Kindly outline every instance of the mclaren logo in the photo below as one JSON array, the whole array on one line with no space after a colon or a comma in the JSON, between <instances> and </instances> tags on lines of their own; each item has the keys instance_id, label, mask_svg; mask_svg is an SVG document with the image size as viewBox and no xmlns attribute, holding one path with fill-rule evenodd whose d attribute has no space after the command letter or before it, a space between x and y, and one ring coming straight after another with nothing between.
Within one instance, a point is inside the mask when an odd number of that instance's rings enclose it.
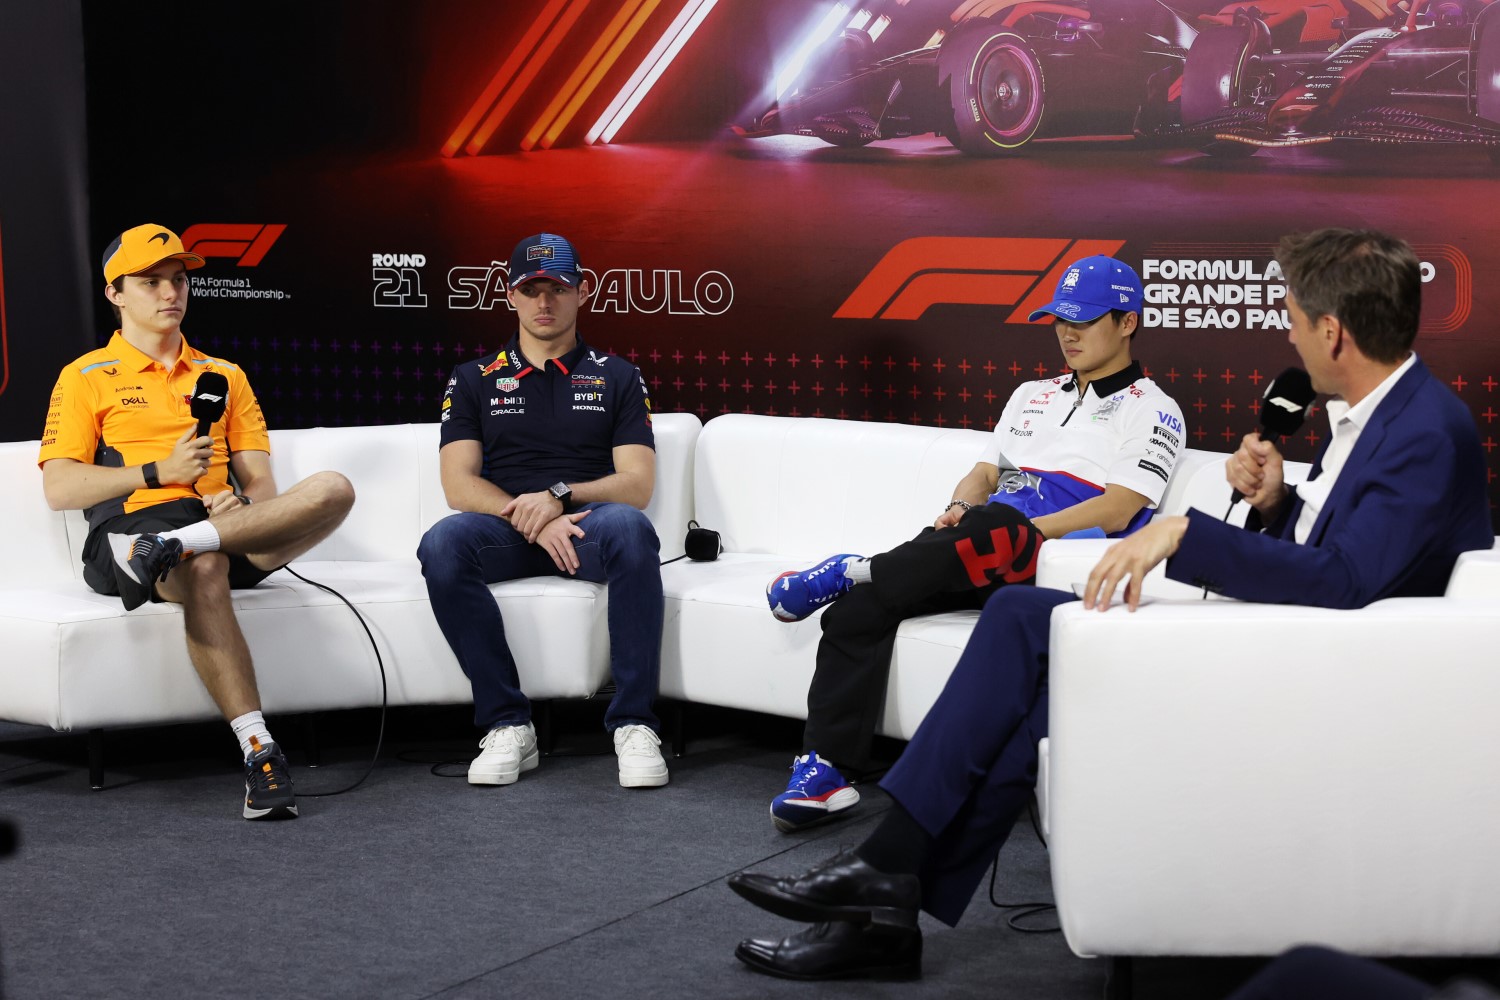
<instances>
[{"instance_id":1,"label":"mclaren logo","mask_svg":"<svg viewBox=\"0 0 1500 1000\"><path fill-rule=\"evenodd\" d=\"M168 234L164 232L162 232L155 235L148 240L148 242L155 242L159 240L161 242L165 245L169 242L170 238Z\"/></svg>"},{"instance_id":2,"label":"mclaren logo","mask_svg":"<svg viewBox=\"0 0 1500 1000\"><path fill-rule=\"evenodd\" d=\"M1082 257L1098 255L1113 256L1124 246L1124 240L954 237L917 237L901 242L887 252L834 314L834 318L905 320L917 320L932 306L947 304L1013 307L1005 319L1006 323L1026 323L1028 314L1051 299L1053 291L1070 264Z\"/></svg>"}]
</instances>

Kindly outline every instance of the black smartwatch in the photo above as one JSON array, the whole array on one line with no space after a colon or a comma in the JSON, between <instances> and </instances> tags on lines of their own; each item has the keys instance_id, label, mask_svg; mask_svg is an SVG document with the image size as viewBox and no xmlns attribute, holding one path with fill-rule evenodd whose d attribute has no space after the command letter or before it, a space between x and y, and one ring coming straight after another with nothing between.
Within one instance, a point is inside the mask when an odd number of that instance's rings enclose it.
<instances>
[{"instance_id":1,"label":"black smartwatch","mask_svg":"<svg viewBox=\"0 0 1500 1000\"><path fill-rule=\"evenodd\" d=\"M565 513L570 509L572 492L568 485L561 481L554 484L547 489L550 495L561 502Z\"/></svg>"}]
</instances>

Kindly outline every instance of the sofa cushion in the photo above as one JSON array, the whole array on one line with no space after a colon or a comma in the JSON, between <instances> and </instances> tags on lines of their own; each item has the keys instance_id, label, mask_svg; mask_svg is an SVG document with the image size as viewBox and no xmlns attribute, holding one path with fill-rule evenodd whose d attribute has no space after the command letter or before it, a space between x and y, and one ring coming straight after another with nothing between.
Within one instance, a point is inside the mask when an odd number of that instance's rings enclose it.
<instances>
[{"instance_id":1,"label":"sofa cushion","mask_svg":"<svg viewBox=\"0 0 1500 1000\"><path fill-rule=\"evenodd\" d=\"M806 718L808 689L814 669L823 611L798 623L785 623L772 616L765 598L765 585L780 572L800 566L781 556L727 553L714 562L673 564L662 569L667 604L660 694L668 697L764 712L785 717ZM878 731L884 735L909 739L941 690L970 634L979 612L957 612L910 619L900 626L893 654L886 704Z\"/></svg>"}]
</instances>

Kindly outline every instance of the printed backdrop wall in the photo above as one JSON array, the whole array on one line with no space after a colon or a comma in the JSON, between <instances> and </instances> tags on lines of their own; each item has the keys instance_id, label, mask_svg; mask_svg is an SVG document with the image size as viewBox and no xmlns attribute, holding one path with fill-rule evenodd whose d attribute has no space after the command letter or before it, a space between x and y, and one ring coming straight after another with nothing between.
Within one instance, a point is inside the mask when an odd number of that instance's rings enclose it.
<instances>
[{"instance_id":1,"label":"printed backdrop wall","mask_svg":"<svg viewBox=\"0 0 1500 1000\"><path fill-rule=\"evenodd\" d=\"M93 317L81 330L18 328L10 218L0 215L10 337L38 344L0 394L7 436L36 438L55 370L114 328L97 281L98 251L119 229L148 220L175 228L210 263L193 274L188 339L247 368L273 427L435 420L448 370L497 347L515 331L502 286L510 246L536 230L560 231L578 245L596 291L579 327L585 339L640 365L659 410L788 414L989 428L1016 381L1062 370L1051 329L1023 321L1073 258L1112 252L1141 270L1149 304L1135 353L1185 408L1189 444L1227 449L1253 426L1266 379L1293 363L1271 249L1283 233L1331 224L1383 228L1411 240L1425 263L1421 355L1469 406L1493 457L1500 350L1488 324L1500 303L1500 214L1495 211L1500 11L1481 2L1418 5L1415 13L1331 0L1257 4L1257 18L1214 4L1163 5L1154 0L774 2L742 0L563 0L429 4L377 2L184 8L164 66L142 75L140 54L156 45L150 20L93 3L80 9L87 119L88 247L78 265ZM1287 449L1308 460L1325 431L1315 419ZM74 278L62 273L45 294L68 298ZM5 207L17 204L14 178L0 176Z\"/></svg>"}]
</instances>

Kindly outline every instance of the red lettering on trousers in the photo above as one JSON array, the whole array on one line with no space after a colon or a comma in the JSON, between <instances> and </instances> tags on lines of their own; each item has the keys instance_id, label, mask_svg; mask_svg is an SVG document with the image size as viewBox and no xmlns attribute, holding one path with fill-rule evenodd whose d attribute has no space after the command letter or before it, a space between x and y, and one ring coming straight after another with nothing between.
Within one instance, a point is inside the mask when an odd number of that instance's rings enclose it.
<instances>
[{"instance_id":1,"label":"red lettering on trousers","mask_svg":"<svg viewBox=\"0 0 1500 1000\"><path fill-rule=\"evenodd\" d=\"M960 539L954 545L974 588L983 588L998 580L1008 583L1022 582L1034 577L1040 548L1029 524L994 529L990 534L992 550L991 554L980 554L971 538Z\"/></svg>"}]
</instances>

